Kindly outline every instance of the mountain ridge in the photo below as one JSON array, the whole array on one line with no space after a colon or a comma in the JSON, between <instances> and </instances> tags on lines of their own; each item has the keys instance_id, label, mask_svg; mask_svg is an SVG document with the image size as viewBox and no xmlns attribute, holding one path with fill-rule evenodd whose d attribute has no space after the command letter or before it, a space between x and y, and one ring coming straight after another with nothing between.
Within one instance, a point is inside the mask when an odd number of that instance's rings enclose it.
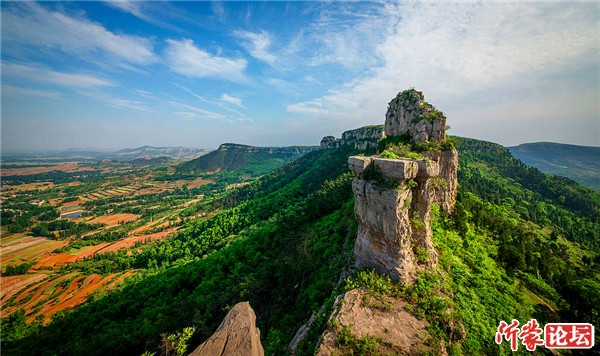
<instances>
[{"instance_id":1,"label":"mountain ridge","mask_svg":"<svg viewBox=\"0 0 600 356\"><path fill-rule=\"evenodd\" d=\"M513 156L527 165L535 167L546 173L569 178L579 183L600 192L600 147L594 146L582 146L578 145L549 142L534 142L532 143L526 143L516 146L507 147Z\"/></svg>"}]
</instances>

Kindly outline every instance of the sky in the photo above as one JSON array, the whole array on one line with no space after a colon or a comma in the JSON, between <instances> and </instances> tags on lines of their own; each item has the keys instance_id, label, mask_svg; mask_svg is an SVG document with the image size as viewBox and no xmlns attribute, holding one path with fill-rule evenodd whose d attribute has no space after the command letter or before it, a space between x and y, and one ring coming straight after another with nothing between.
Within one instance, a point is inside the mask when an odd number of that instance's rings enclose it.
<instances>
[{"instance_id":1,"label":"sky","mask_svg":"<svg viewBox=\"0 0 600 356\"><path fill-rule=\"evenodd\" d=\"M107 150L146 145L214 148L225 141L262 146L318 145L324 135L340 137L343 131L384 122L388 102L400 91L413 87L423 92L427 100L445 113L451 134L487 140L509 146L527 142L547 141L600 147L600 2L528 2L524 3L458 2L157 2L9 2L1 2L1 152L89 148Z\"/></svg>"}]
</instances>

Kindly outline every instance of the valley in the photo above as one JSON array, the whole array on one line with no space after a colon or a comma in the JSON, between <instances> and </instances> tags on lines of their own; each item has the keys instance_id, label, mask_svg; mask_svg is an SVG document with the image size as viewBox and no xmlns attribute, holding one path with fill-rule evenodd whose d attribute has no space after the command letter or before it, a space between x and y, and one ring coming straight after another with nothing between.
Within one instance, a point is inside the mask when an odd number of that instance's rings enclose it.
<instances>
[{"instance_id":1,"label":"valley","mask_svg":"<svg viewBox=\"0 0 600 356\"><path fill-rule=\"evenodd\" d=\"M173 176L178 162L171 159L157 162L138 158L128 161L82 161L54 162L50 156L40 161L18 161L2 162L2 224L0 242L0 262L2 274L0 278L2 315L9 315L16 311L23 311L27 322L39 321L48 322L54 315L76 307L88 300L99 297L122 285L128 278L142 271L134 266L118 266L97 261L107 261L115 256L129 256L140 253L151 243L176 236L179 229L188 221L202 219L210 215L197 210L205 203L254 178L251 172L222 174L206 172L181 179ZM269 169L277 166L277 162L268 162ZM140 151L128 149L127 153ZM237 167L245 168L243 163Z\"/></svg>"},{"instance_id":2,"label":"valley","mask_svg":"<svg viewBox=\"0 0 600 356\"><path fill-rule=\"evenodd\" d=\"M313 354L338 295L358 285L384 301L401 297L419 317L436 326L427 342L434 350L449 341L445 329L460 322L467 338L451 346L457 353L496 353L500 349L492 341L498 319L537 317L541 323L557 319L598 321L593 305L600 276L598 269L599 199L596 193L573 182L543 174L518 162L501 145L459 137L452 138L459 149L458 195L452 218L433 206L431 214L432 237L440 265L431 272L419 272L416 284L411 287L393 284L374 272L353 271L353 249L357 233L348 156L375 152L369 127L346 134L356 138L337 147L316 149L260 177L249 177L246 169L183 177L174 166L129 167L119 163L107 176L53 184L29 183L7 187L9 203L15 208L35 198L49 202L22 232L3 231L3 269L11 265L16 275L3 275L3 313L12 312L3 323L4 344L18 353L35 348L80 353L140 354L160 344L159 335L167 331L173 335L192 325L196 330L186 344L197 345L211 335L231 305L247 299L255 311L265 351L284 355L297 329L313 315L313 327L296 349L296 354ZM60 231L40 219L42 213L57 216L80 210L86 211L80 218L62 221L95 227L89 230L74 225ZM65 332L88 336L85 344L59 339ZM46 223L50 237L41 237L29 232ZM342 349L357 349L362 341L357 339ZM110 322L111 328L96 326L91 320ZM14 189L29 184L26 189Z\"/></svg>"}]
</instances>

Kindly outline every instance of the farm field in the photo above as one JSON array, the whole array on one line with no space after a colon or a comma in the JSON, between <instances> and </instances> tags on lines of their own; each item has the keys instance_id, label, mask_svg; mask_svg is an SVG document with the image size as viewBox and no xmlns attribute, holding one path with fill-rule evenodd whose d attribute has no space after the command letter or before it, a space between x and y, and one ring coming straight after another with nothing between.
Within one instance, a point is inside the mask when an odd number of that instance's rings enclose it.
<instances>
[{"instance_id":1,"label":"farm field","mask_svg":"<svg viewBox=\"0 0 600 356\"><path fill-rule=\"evenodd\" d=\"M10 163L10 168L2 170L2 220L0 240L0 286L1 316L5 317L17 311L23 310L28 323L34 320L47 322L57 313L78 307L92 295L100 295L120 287L130 276L140 273L140 269L132 266L98 268L104 255L123 255L130 256L140 253L145 247L176 235L187 218L205 216L195 212L196 206L215 193L216 180L202 177L191 177L187 179L161 180L160 176L165 170L154 167L138 167L121 162L117 163L99 162L95 164L74 162L36 163ZM95 175L78 175L87 172L101 172ZM49 172L55 176L51 179L46 176ZM223 192L227 184L222 184Z\"/></svg>"}]
</instances>

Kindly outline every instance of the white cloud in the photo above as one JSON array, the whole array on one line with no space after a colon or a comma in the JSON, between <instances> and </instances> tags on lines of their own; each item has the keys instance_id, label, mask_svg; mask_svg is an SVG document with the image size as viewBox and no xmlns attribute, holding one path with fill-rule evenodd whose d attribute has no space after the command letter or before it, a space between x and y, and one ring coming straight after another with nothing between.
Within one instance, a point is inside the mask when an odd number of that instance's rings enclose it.
<instances>
[{"instance_id":1,"label":"white cloud","mask_svg":"<svg viewBox=\"0 0 600 356\"><path fill-rule=\"evenodd\" d=\"M116 1L112 0L107 2L109 5L122 11L133 15L141 19L150 22L154 21L150 17L145 14L141 7L144 3L137 1Z\"/></svg>"},{"instance_id":2,"label":"white cloud","mask_svg":"<svg viewBox=\"0 0 600 356\"><path fill-rule=\"evenodd\" d=\"M242 82L246 81L244 73L247 63L244 59L235 59L212 55L205 51L195 46L193 41L189 39L178 40L166 39L167 47L164 52L166 58L169 65L174 72L190 77L213 77L238 82Z\"/></svg>"},{"instance_id":3,"label":"white cloud","mask_svg":"<svg viewBox=\"0 0 600 356\"><path fill-rule=\"evenodd\" d=\"M153 112L148 108L142 102L133 100L116 98L108 98L106 101L106 105L115 108L121 108L139 111L147 113Z\"/></svg>"},{"instance_id":4,"label":"white cloud","mask_svg":"<svg viewBox=\"0 0 600 356\"><path fill-rule=\"evenodd\" d=\"M494 128L495 136L486 138L502 142L514 132L514 127L507 127L502 120L486 120L486 110L503 102L524 101L534 105L554 106L555 103L537 100L538 93L552 94L567 91L574 92L592 90L599 96L600 82L592 79L587 87L572 73L576 67L589 70L589 75L598 77L600 69L600 45L598 41L599 5L587 3L554 4L546 3L485 3L481 4L449 3L385 4L380 14L381 21L371 22L372 15L365 16L365 22L375 26L372 31L381 33L382 39L373 51L370 61L377 64L364 70L362 75L340 86L333 87L324 95L287 106L290 113L321 117L326 113L329 120L337 121L341 131L368 122L382 122L388 102L398 91L412 87L423 90L428 99L442 110L477 106L477 114L466 119L471 126L484 124ZM553 99L572 109L574 118L586 105L574 105L567 100L568 96L552 95ZM364 48L372 48L370 36L366 36L364 40L352 44L359 47L354 53L365 53ZM533 119L516 111L509 114L527 120ZM448 117L455 134L461 134L452 123L454 118ZM546 110L532 110L541 116ZM554 115L552 120L562 120Z\"/></svg>"},{"instance_id":5,"label":"white cloud","mask_svg":"<svg viewBox=\"0 0 600 356\"><path fill-rule=\"evenodd\" d=\"M104 87L113 85L113 83L100 77L88 74L78 73L70 73L55 71L44 67L21 64L3 61L2 64L2 72L3 76L25 79L35 82L49 83L69 88L85 88Z\"/></svg>"},{"instance_id":6,"label":"white cloud","mask_svg":"<svg viewBox=\"0 0 600 356\"><path fill-rule=\"evenodd\" d=\"M201 114L196 117L204 118L206 119L221 120L226 119L226 116L223 115L218 113L202 109L194 106L179 102L171 101L169 103L176 106L189 110L194 113L199 114ZM187 117L190 117L189 113Z\"/></svg>"},{"instance_id":7,"label":"white cloud","mask_svg":"<svg viewBox=\"0 0 600 356\"><path fill-rule=\"evenodd\" d=\"M329 114L329 110L325 109L323 100L316 101L312 101L293 104L287 106L287 112L305 115L309 115L324 116Z\"/></svg>"},{"instance_id":8,"label":"white cloud","mask_svg":"<svg viewBox=\"0 0 600 356\"><path fill-rule=\"evenodd\" d=\"M234 34L238 37L244 40L241 45L248 51L248 53L252 56L257 59L272 65L276 60L276 56L269 52L269 48L271 45L271 36L266 31L262 31L258 33L256 33L245 31L235 31Z\"/></svg>"},{"instance_id":9,"label":"white cloud","mask_svg":"<svg viewBox=\"0 0 600 356\"><path fill-rule=\"evenodd\" d=\"M192 122L197 120L195 119L198 118L198 114L191 112L175 112L175 116L176 115L182 118L183 120Z\"/></svg>"},{"instance_id":10,"label":"white cloud","mask_svg":"<svg viewBox=\"0 0 600 356\"><path fill-rule=\"evenodd\" d=\"M232 96L228 95L227 93L223 93L220 100L237 106L239 107L243 107L242 100L242 99Z\"/></svg>"},{"instance_id":11,"label":"white cloud","mask_svg":"<svg viewBox=\"0 0 600 356\"><path fill-rule=\"evenodd\" d=\"M55 49L80 56L92 61L98 61L98 57L110 58L118 64L126 65L131 64L142 65L153 63L156 59L151 41L147 38L113 33L101 25L86 18L81 15L73 16L60 12L48 10L44 7L33 2L24 2L10 7L3 7L2 14L2 42L4 47L7 43L25 46L33 45Z\"/></svg>"},{"instance_id":12,"label":"white cloud","mask_svg":"<svg viewBox=\"0 0 600 356\"><path fill-rule=\"evenodd\" d=\"M2 84L2 90L1 94L4 98L5 96L18 97L36 97L53 98L55 99L61 97L60 93L52 91L41 90L37 89L27 88L20 87Z\"/></svg>"}]
</instances>

